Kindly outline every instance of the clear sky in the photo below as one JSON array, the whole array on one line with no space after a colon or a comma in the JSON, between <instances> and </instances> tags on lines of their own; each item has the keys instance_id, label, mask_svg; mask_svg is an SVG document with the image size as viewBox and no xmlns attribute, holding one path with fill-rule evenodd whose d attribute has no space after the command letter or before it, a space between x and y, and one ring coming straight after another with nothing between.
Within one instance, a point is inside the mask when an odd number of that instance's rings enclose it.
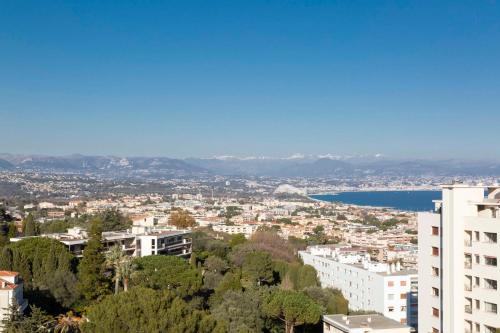
<instances>
[{"instance_id":1,"label":"clear sky","mask_svg":"<svg viewBox=\"0 0 500 333\"><path fill-rule=\"evenodd\" d=\"M281 156L297 153L312 154L383 154L394 157L457 158L500 158L500 0L437 1L260 1L256 0L204 1L17 1L1 0L0 8L0 152L54 154L60 155L73 153L185 157L227 154Z\"/></svg>"}]
</instances>

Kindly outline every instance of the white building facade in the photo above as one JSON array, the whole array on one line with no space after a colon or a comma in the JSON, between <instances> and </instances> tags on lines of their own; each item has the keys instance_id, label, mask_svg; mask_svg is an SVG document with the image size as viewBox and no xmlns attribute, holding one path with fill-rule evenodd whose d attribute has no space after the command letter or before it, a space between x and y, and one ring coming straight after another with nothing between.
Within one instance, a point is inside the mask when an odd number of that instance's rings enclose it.
<instances>
[{"instance_id":1,"label":"white building facade","mask_svg":"<svg viewBox=\"0 0 500 333\"><path fill-rule=\"evenodd\" d=\"M398 263L391 264L372 262L368 254L357 254L351 253L343 254L341 248L315 247L310 247L305 251L299 251L299 255L305 264L312 265L316 269L322 287L335 288L341 290L344 296L349 302L349 309L356 310L375 311L402 324L417 325L417 271L403 271Z\"/></svg>"},{"instance_id":2,"label":"white building facade","mask_svg":"<svg viewBox=\"0 0 500 333\"><path fill-rule=\"evenodd\" d=\"M460 184L442 185L442 200L436 202L436 213L420 213L418 219L419 251L419 320L420 332L495 333L500 326L500 317L497 308L500 302L500 294L497 284L500 277L500 270L497 262L500 250L497 238L500 231L500 187L475 186Z\"/></svg>"}]
</instances>

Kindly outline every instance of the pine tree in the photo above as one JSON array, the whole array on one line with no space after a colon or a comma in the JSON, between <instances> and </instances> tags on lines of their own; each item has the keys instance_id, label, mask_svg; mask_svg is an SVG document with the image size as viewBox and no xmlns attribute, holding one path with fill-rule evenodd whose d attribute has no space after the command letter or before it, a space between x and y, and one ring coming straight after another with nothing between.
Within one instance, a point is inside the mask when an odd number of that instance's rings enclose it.
<instances>
[{"instance_id":1,"label":"pine tree","mask_svg":"<svg viewBox=\"0 0 500 333\"><path fill-rule=\"evenodd\" d=\"M4 309L6 313L1 321L2 332L7 333L14 333L21 332L21 326L23 322L24 317L19 305L15 297L13 297L9 306Z\"/></svg>"},{"instance_id":2,"label":"pine tree","mask_svg":"<svg viewBox=\"0 0 500 333\"><path fill-rule=\"evenodd\" d=\"M13 256L12 250L10 248L6 247L4 247L0 255L0 269L5 270L12 270Z\"/></svg>"},{"instance_id":3,"label":"pine tree","mask_svg":"<svg viewBox=\"0 0 500 333\"><path fill-rule=\"evenodd\" d=\"M109 293L109 282L104 275L105 271L105 257L103 253L103 247L101 242L102 238L102 221L99 219L94 219L91 223L89 233L89 239L83 253L83 257L80 263L78 274L79 279L78 288L80 292L88 302L89 301L99 299L106 294Z\"/></svg>"},{"instance_id":4,"label":"pine tree","mask_svg":"<svg viewBox=\"0 0 500 333\"><path fill-rule=\"evenodd\" d=\"M38 228L37 224L34 219L33 215L30 213L23 221L23 230L24 236L34 236L38 234Z\"/></svg>"}]
</instances>

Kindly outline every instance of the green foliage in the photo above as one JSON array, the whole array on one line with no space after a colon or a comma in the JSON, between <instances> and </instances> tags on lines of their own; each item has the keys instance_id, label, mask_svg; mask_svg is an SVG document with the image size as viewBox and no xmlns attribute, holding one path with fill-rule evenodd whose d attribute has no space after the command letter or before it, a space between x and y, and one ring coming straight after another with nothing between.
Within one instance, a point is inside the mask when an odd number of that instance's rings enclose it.
<instances>
[{"instance_id":1,"label":"green foliage","mask_svg":"<svg viewBox=\"0 0 500 333\"><path fill-rule=\"evenodd\" d=\"M274 281L273 264L272 259L269 253L264 251L254 251L247 254L244 259L242 267L242 275L243 279L247 281L252 285L270 284Z\"/></svg>"},{"instance_id":2,"label":"green foliage","mask_svg":"<svg viewBox=\"0 0 500 333\"><path fill-rule=\"evenodd\" d=\"M308 265L304 265L297 263L293 263L280 268L279 273L283 283L286 285L282 286L286 289L301 290L307 287L312 287L319 286L319 281L317 277L317 272L312 266Z\"/></svg>"},{"instance_id":3,"label":"green foliage","mask_svg":"<svg viewBox=\"0 0 500 333\"><path fill-rule=\"evenodd\" d=\"M213 317L202 311L192 309L187 303L167 292L163 293L148 288L134 287L128 292L106 297L101 302L91 306L88 310L87 315L88 321L82 325L82 333L120 333L124 332L145 333L156 333L167 332L175 333L190 332L195 333L224 332L223 328Z\"/></svg>"},{"instance_id":4,"label":"green foliage","mask_svg":"<svg viewBox=\"0 0 500 333\"><path fill-rule=\"evenodd\" d=\"M6 209L4 207L0 207L0 222L9 222L13 221L13 219L11 215L7 213Z\"/></svg>"},{"instance_id":5,"label":"green foliage","mask_svg":"<svg viewBox=\"0 0 500 333\"><path fill-rule=\"evenodd\" d=\"M243 209L239 207L235 206L229 206L225 208L225 211L223 215L222 216L227 218L225 219L230 219L235 216L241 215L241 214L243 211Z\"/></svg>"},{"instance_id":6,"label":"green foliage","mask_svg":"<svg viewBox=\"0 0 500 333\"><path fill-rule=\"evenodd\" d=\"M293 332L294 327L305 324L316 324L320 319L322 312L322 308L317 304L308 296L301 292L277 289L271 292L264 302L263 309L268 316L280 319L285 322L285 332Z\"/></svg>"},{"instance_id":7,"label":"green foliage","mask_svg":"<svg viewBox=\"0 0 500 333\"><path fill-rule=\"evenodd\" d=\"M242 234L236 234L232 236L229 242L229 246L233 249L237 246L243 244L247 241L244 235Z\"/></svg>"},{"instance_id":8,"label":"green foliage","mask_svg":"<svg viewBox=\"0 0 500 333\"><path fill-rule=\"evenodd\" d=\"M263 317L261 311L261 301L259 296L256 292L250 291L243 292L241 291L229 291L224 294L220 303L212 309L212 313L215 318L224 322L227 323L228 331L232 333L245 332L262 332L264 324Z\"/></svg>"},{"instance_id":9,"label":"green foliage","mask_svg":"<svg viewBox=\"0 0 500 333\"><path fill-rule=\"evenodd\" d=\"M72 268L72 262L74 258L64 245L57 241L52 239L41 237L24 239L10 244L3 248L0 254L0 269L11 270L19 272L24 281L24 287L27 294L31 296L31 302L50 311L56 311L58 307L68 308L75 300L78 296L75 290L76 278Z\"/></svg>"},{"instance_id":10,"label":"green foliage","mask_svg":"<svg viewBox=\"0 0 500 333\"><path fill-rule=\"evenodd\" d=\"M128 228L132 225L132 221L128 218L123 215L119 210L115 209L110 209L103 212L98 215L99 218L102 222L102 231L112 231L123 230Z\"/></svg>"},{"instance_id":11,"label":"green foliage","mask_svg":"<svg viewBox=\"0 0 500 333\"><path fill-rule=\"evenodd\" d=\"M22 225L23 227L23 232L24 236L34 236L39 234L40 232L39 224L36 222L32 214L30 213L23 221Z\"/></svg>"},{"instance_id":12,"label":"green foliage","mask_svg":"<svg viewBox=\"0 0 500 333\"><path fill-rule=\"evenodd\" d=\"M72 227L72 224L67 220L55 220L53 221L49 221L44 223L40 226L40 230L41 234L58 233L63 233L67 231L67 229Z\"/></svg>"},{"instance_id":13,"label":"green foliage","mask_svg":"<svg viewBox=\"0 0 500 333\"><path fill-rule=\"evenodd\" d=\"M326 310L326 314L348 314L348 301L345 299L340 290L336 289L323 289L319 287L315 286L311 286L304 289L304 293L314 300L319 304Z\"/></svg>"},{"instance_id":14,"label":"green foliage","mask_svg":"<svg viewBox=\"0 0 500 333\"><path fill-rule=\"evenodd\" d=\"M105 275L105 257L103 253L102 236L102 222L99 218L95 218L91 223L89 231L88 230L89 239L83 253L83 257L78 268L78 289L86 301L91 301L100 299L109 292L109 282Z\"/></svg>"},{"instance_id":15,"label":"green foliage","mask_svg":"<svg viewBox=\"0 0 500 333\"><path fill-rule=\"evenodd\" d=\"M148 256L136 259L137 271L132 277L132 285L146 287L158 290L170 290L180 297L184 297L188 295L192 295L201 289L202 283L202 278L200 272L194 268L184 259L174 256L163 256Z\"/></svg>"}]
</instances>

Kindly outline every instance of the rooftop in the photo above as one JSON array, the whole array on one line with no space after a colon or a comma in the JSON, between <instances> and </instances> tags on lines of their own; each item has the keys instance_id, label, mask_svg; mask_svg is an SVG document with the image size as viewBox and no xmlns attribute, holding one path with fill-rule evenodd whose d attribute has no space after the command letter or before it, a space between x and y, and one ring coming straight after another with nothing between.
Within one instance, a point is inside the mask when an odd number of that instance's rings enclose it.
<instances>
[{"instance_id":1,"label":"rooftop","mask_svg":"<svg viewBox=\"0 0 500 333\"><path fill-rule=\"evenodd\" d=\"M333 315L324 315L323 320L331 325L336 326L340 328L355 329L361 328L384 329L407 328L408 326L402 324L396 321L383 316L378 314L360 315L348 316L341 314L337 314Z\"/></svg>"}]
</instances>

